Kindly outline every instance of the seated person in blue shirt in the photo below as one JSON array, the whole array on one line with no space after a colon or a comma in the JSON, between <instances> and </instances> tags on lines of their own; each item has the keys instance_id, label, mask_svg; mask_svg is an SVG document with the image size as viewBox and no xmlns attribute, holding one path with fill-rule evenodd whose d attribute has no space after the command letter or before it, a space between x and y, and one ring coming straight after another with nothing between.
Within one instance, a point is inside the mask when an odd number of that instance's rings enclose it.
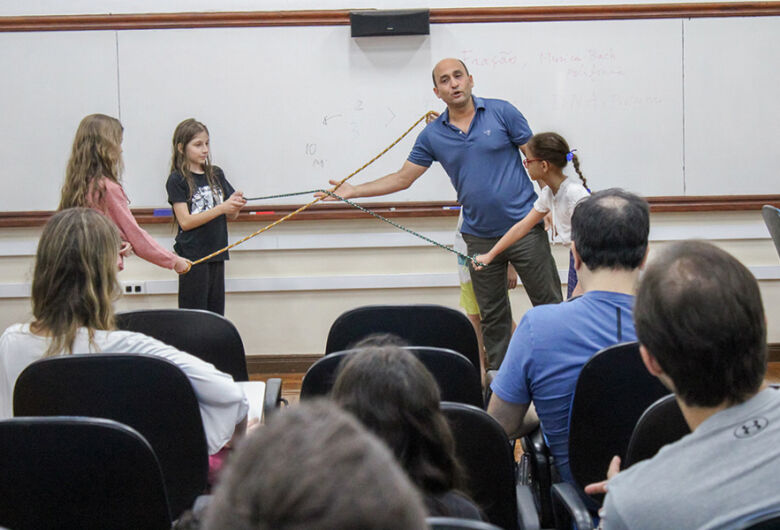
<instances>
[{"instance_id":1,"label":"seated person in blue shirt","mask_svg":"<svg viewBox=\"0 0 780 530\"><path fill-rule=\"evenodd\" d=\"M537 425L537 415L561 479L574 484L569 467L568 430L570 407L578 376L584 364L598 351L613 344L637 340L631 313L640 269L645 262L648 250L649 212L646 200L618 188L596 192L578 202L572 216L572 250L574 265L585 292L582 296L561 304L536 307L526 313L512 337L505 360L491 386L493 393L487 410L503 427L510 437L515 438L526 434Z\"/></svg>"},{"instance_id":2,"label":"seated person in blue shirt","mask_svg":"<svg viewBox=\"0 0 780 530\"><path fill-rule=\"evenodd\" d=\"M463 222L461 231L470 255L485 254L514 225L527 215L537 198L533 185L524 168L520 154L532 135L525 117L511 104L502 100L473 97L471 93L474 82L464 63L457 59L448 58L439 62L432 71L434 94L447 104L447 109L420 133L408 158L399 171L360 185L343 184L335 191L340 197L351 198L384 195L409 188L436 160L442 165L457 192L458 203L462 204ZM556 303L562 301L561 282L542 223L538 223L528 234L508 248L480 272L469 271L480 311L489 372L498 369L504 357L511 335L512 317L507 288L507 263L514 265L533 305Z\"/></svg>"}]
</instances>

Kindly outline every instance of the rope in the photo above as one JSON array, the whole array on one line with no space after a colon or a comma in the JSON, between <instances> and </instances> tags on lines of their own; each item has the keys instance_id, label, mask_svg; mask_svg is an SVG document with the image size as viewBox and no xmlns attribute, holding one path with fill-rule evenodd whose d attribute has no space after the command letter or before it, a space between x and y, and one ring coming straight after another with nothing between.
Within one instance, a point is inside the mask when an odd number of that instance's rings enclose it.
<instances>
[{"instance_id":1,"label":"rope","mask_svg":"<svg viewBox=\"0 0 780 530\"><path fill-rule=\"evenodd\" d=\"M291 194L284 194L246 199L255 200L286 197L295 195L322 192L322 195L276 221L233 243L204 257L192 262L192 266L206 261L211 258L225 252L246 241L268 230L314 205L322 200L327 196L332 196L346 202L399 228L413 234L434 244L453 252L459 253L438 243L390 221L356 204L337 196L333 193L345 182L380 158L396 145L414 129L417 125L436 113L430 110L416 121L399 137L386 148L359 168L345 177L333 188L333 192L326 190L316 190ZM189 269L181 274L186 274ZM469 259L474 259L464 256Z\"/></svg>"},{"instance_id":2,"label":"rope","mask_svg":"<svg viewBox=\"0 0 780 530\"><path fill-rule=\"evenodd\" d=\"M282 197L290 197L294 196L314 193L318 192L326 194L366 213L376 218L397 228L434 245L442 249L455 254L478 265L474 258L436 241L397 223L381 215L358 204L340 196L328 190L321 189L283 194ZM266 197L258 197L254 198L248 198L245 200L260 200L268 198ZM271 196L275 198L279 196Z\"/></svg>"}]
</instances>

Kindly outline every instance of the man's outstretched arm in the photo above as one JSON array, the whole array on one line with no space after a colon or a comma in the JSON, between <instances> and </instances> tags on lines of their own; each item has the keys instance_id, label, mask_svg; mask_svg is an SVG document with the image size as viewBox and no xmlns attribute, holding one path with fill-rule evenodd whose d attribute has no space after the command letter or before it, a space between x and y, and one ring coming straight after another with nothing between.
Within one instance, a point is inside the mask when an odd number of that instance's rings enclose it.
<instances>
[{"instance_id":1,"label":"man's outstretched arm","mask_svg":"<svg viewBox=\"0 0 780 530\"><path fill-rule=\"evenodd\" d=\"M336 189L330 189L335 193L344 198L348 199L362 197L369 197L385 195L409 188L428 168L411 162L407 160L397 172L391 173L373 181L357 185L353 185L348 182L346 182ZM329 180L330 184L335 186L340 180ZM326 196L325 200L336 200L334 197ZM318 191L314 197L326 195Z\"/></svg>"}]
</instances>

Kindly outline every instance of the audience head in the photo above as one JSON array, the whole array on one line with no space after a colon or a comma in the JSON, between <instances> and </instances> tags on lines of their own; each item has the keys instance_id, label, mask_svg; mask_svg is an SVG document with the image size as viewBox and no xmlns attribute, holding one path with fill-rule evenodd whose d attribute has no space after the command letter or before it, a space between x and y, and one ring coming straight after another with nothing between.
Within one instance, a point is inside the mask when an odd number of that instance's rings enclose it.
<instances>
[{"instance_id":1,"label":"audience head","mask_svg":"<svg viewBox=\"0 0 780 530\"><path fill-rule=\"evenodd\" d=\"M633 313L639 341L671 381L676 393L687 405L705 407L741 403L757 392L763 381L767 364L766 322L758 284L749 270L730 254L708 243L697 241L687 241L673 245L664 251L648 266L640 284Z\"/></svg>"},{"instance_id":2,"label":"audience head","mask_svg":"<svg viewBox=\"0 0 780 530\"><path fill-rule=\"evenodd\" d=\"M621 189L614 188L596 192L582 199L576 206L573 212L571 222L571 232L575 250L589 270L608 269L634 270L640 267L647 253L649 229L649 207L645 200Z\"/></svg>"},{"instance_id":3,"label":"audience head","mask_svg":"<svg viewBox=\"0 0 780 530\"><path fill-rule=\"evenodd\" d=\"M92 114L83 118L79 125L73 142L71 154L67 167L65 181L62 189L59 209L88 206L88 201L91 193L102 195L102 188L95 187L95 183L104 177L118 183L123 167L121 146L123 135L123 127L117 119L103 114Z\"/></svg>"},{"instance_id":4,"label":"audience head","mask_svg":"<svg viewBox=\"0 0 780 530\"><path fill-rule=\"evenodd\" d=\"M114 328L113 302L121 293L117 279L117 262L121 240L117 229L111 221L96 211L88 208L71 208L56 213L45 225L38 244L32 284L33 327L45 331L53 338L46 356L64 352L72 352L73 343L79 327L105 330Z\"/></svg>"},{"instance_id":5,"label":"audience head","mask_svg":"<svg viewBox=\"0 0 780 530\"><path fill-rule=\"evenodd\" d=\"M354 346L359 349L345 360L332 389L331 396L342 407L353 414L367 427L387 443L413 481L424 493L435 495L462 488L461 471L454 454L454 442L450 428L440 408L440 394L435 380L422 363L410 352L395 344L387 344L391 340L384 336L367 338Z\"/></svg>"},{"instance_id":6,"label":"audience head","mask_svg":"<svg viewBox=\"0 0 780 530\"><path fill-rule=\"evenodd\" d=\"M268 425L255 429L238 448L226 469L206 513L204 528L215 530L290 530L362 528L368 529L425 528L425 514L419 494L400 468L386 446L350 416L331 403L316 401L289 408L273 416Z\"/></svg>"}]
</instances>

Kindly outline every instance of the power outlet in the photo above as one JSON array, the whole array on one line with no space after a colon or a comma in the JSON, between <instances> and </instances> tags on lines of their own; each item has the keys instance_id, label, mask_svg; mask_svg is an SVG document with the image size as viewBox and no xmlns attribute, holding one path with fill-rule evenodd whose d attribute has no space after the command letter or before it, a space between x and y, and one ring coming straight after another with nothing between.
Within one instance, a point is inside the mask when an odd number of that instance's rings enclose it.
<instances>
[{"instance_id":1,"label":"power outlet","mask_svg":"<svg viewBox=\"0 0 780 530\"><path fill-rule=\"evenodd\" d=\"M122 290L124 295L136 295L145 294L146 292L145 282L122 282Z\"/></svg>"}]
</instances>

